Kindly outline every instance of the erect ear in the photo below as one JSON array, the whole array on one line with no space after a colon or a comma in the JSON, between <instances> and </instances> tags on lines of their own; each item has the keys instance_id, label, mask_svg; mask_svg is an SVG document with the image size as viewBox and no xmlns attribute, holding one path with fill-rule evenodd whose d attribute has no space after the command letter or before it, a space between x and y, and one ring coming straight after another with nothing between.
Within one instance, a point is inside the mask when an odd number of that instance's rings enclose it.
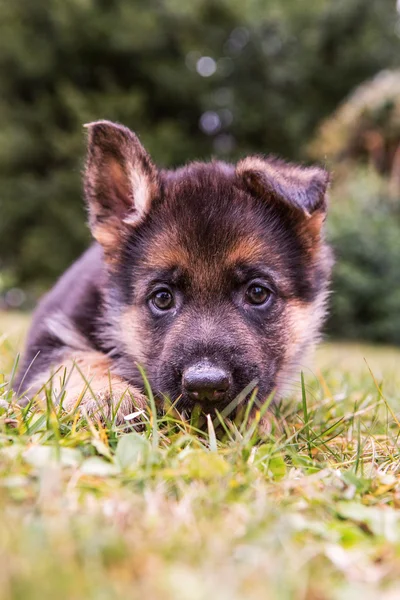
<instances>
[{"instance_id":1,"label":"erect ear","mask_svg":"<svg viewBox=\"0 0 400 600\"><path fill-rule=\"evenodd\" d=\"M149 211L153 198L159 194L159 183L157 170L135 134L126 127L107 121L98 121L85 126L88 130L88 150L84 181L85 196L89 212L89 223L93 236L104 248L106 257L110 258L126 233L141 221Z\"/></svg>"},{"instance_id":2,"label":"erect ear","mask_svg":"<svg viewBox=\"0 0 400 600\"><path fill-rule=\"evenodd\" d=\"M308 219L318 213L312 221L322 223L327 206L326 201L326 193L329 180L329 175L325 170L318 167L304 167L284 162L275 158L264 158L257 156L250 156L238 162L236 169L237 175L251 192L256 195L272 202L284 203L295 215Z\"/></svg>"}]
</instances>

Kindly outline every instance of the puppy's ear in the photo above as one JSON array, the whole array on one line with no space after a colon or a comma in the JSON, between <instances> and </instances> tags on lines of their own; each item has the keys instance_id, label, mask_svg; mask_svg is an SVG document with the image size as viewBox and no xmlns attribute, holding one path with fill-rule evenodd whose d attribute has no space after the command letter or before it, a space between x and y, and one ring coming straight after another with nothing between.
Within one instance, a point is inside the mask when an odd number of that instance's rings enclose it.
<instances>
[{"instance_id":1,"label":"puppy's ear","mask_svg":"<svg viewBox=\"0 0 400 600\"><path fill-rule=\"evenodd\" d=\"M304 167L284 162L274 158L264 158L256 156L250 156L238 162L236 169L237 175L251 193L268 201L277 203L290 209L293 215L303 220L311 220L314 225L322 225L324 215L327 207L326 196L327 187L329 182L329 176L326 171L318 167Z\"/></svg>"},{"instance_id":2,"label":"puppy's ear","mask_svg":"<svg viewBox=\"0 0 400 600\"><path fill-rule=\"evenodd\" d=\"M157 170L135 134L126 127L106 121L98 121L85 126L88 130L88 150L84 181L85 196L89 212L89 223L93 236L104 248L106 257L112 255L126 233L142 221L150 209L152 201L159 193L159 183Z\"/></svg>"}]
</instances>

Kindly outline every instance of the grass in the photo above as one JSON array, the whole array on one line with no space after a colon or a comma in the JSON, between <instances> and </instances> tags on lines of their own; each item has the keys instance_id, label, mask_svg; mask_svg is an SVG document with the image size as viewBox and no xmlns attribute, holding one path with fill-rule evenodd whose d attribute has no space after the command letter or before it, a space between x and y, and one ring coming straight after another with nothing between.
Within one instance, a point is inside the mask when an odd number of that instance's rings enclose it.
<instances>
[{"instance_id":1,"label":"grass","mask_svg":"<svg viewBox=\"0 0 400 600\"><path fill-rule=\"evenodd\" d=\"M196 432L188 423L175 421L171 416L154 418L150 410L145 431L123 433L121 429L85 419L78 414L65 414L49 404L45 410L35 407L21 411L11 401L7 383L27 322L21 316L0 315L0 372L4 373L0 414L0 599L84 599L209 600L269 599L290 600L373 599L394 600L400 597L400 482L399 423L396 416L399 409L400 350L343 344L326 344L318 351L315 372L305 371L304 385L299 381L290 397L273 410L270 433L260 439L254 426L226 423L221 437L210 423L207 432Z\"/></svg>"}]
</instances>

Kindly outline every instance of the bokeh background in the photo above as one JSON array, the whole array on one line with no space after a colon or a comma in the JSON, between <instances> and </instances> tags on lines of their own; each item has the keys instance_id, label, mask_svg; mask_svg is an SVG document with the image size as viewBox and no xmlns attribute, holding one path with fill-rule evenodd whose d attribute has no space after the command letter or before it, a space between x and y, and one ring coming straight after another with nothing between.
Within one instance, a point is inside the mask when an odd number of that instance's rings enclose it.
<instances>
[{"instance_id":1,"label":"bokeh background","mask_svg":"<svg viewBox=\"0 0 400 600\"><path fill-rule=\"evenodd\" d=\"M274 153L291 160L322 163L333 172L328 233L336 253L331 315L326 329L329 336L400 344L400 5L393 0L163 0L16 0L0 2L0 310L30 310L37 299L90 242L81 194L81 171L85 150L83 123L102 118L123 122L134 130L160 166L175 166L192 159L207 159L213 156L230 161L252 152Z\"/></svg>"}]
</instances>

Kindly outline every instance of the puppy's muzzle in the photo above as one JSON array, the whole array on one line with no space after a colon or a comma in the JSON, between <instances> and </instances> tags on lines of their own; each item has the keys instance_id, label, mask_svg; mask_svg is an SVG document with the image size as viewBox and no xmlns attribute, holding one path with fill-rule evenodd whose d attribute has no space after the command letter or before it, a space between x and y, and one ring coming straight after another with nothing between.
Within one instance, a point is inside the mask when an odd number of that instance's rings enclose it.
<instances>
[{"instance_id":1,"label":"puppy's muzzle","mask_svg":"<svg viewBox=\"0 0 400 600\"><path fill-rule=\"evenodd\" d=\"M220 367L207 362L199 362L185 369L182 380L183 389L191 400L198 402L219 402L225 399L232 385L232 379L230 373Z\"/></svg>"}]
</instances>

